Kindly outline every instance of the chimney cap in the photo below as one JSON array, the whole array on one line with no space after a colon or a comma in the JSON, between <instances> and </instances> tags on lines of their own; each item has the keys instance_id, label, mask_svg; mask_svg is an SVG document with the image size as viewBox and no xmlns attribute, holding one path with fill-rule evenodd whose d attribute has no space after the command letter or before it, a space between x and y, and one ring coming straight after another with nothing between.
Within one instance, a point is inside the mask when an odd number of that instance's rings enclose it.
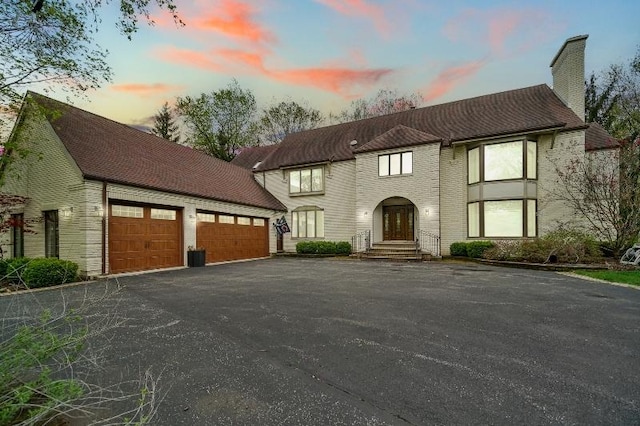
<instances>
[{"instance_id":1,"label":"chimney cap","mask_svg":"<svg viewBox=\"0 0 640 426\"><path fill-rule=\"evenodd\" d=\"M583 34L585 35L580 35L569 38L566 40L553 59L549 67L553 67L555 63L568 44L574 42L578 41L585 40L588 38L588 34Z\"/></svg>"}]
</instances>

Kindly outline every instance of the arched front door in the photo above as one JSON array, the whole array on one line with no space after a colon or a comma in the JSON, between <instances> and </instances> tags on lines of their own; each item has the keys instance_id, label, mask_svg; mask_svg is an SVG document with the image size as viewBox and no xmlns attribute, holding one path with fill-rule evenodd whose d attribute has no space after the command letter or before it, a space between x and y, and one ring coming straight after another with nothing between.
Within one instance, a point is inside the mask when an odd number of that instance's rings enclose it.
<instances>
[{"instance_id":1,"label":"arched front door","mask_svg":"<svg viewBox=\"0 0 640 426\"><path fill-rule=\"evenodd\" d=\"M414 205L392 205L390 206L383 206L383 240L414 240Z\"/></svg>"}]
</instances>

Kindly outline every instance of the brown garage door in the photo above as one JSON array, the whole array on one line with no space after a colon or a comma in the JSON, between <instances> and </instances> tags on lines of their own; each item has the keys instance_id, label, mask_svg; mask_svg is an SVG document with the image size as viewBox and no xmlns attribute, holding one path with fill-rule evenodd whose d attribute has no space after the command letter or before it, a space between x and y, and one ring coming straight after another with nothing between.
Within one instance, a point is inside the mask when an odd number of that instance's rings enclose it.
<instances>
[{"instance_id":1,"label":"brown garage door","mask_svg":"<svg viewBox=\"0 0 640 426\"><path fill-rule=\"evenodd\" d=\"M179 266L183 266L181 211L173 209L140 206L120 205L116 202L110 206L109 217L109 269L111 273L117 273Z\"/></svg>"},{"instance_id":2,"label":"brown garage door","mask_svg":"<svg viewBox=\"0 0 640 426\"><path fill-rule=\"evenodd\" d=\"M206 263L264 257L269 256L268 229L268 223L267 219L214 213L198 212L197 217L196 244L198 248L206 248Z\"/></svg>"}]
</instances>

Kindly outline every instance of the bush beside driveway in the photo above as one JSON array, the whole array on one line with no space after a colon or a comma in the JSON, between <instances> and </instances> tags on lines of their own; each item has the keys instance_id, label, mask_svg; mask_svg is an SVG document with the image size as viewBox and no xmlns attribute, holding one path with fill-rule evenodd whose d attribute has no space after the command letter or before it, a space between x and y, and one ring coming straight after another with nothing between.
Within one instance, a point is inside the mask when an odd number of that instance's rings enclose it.
<instances>
[{"instance_id":1,"label":"bush beside driveway","mask_svg":"<svg viewBox=\"0 0 640 426\"><path fill-rule=\"evenodd\" d=\"M115 311L126 321L117 329L106 352L102 382L147 369L163 370L160 385L168 392L154 424L515 424L588 423L629 424L640 418L640 375L638 368L640 309L640 291L586 281L549 272L502 268L477 264L360 262L331 259L292 259L284 258L163 272L119 278L118 283L126 286L120 295L110 296L103 304L105 311ZM60 303L60 291L0 299L4 313L37 302L44 305ZM63 289L67 301L81 298L85 288ZM97 282L85 287L91 292L103 291L105 283Z\"/></svg>"}]
</instances>

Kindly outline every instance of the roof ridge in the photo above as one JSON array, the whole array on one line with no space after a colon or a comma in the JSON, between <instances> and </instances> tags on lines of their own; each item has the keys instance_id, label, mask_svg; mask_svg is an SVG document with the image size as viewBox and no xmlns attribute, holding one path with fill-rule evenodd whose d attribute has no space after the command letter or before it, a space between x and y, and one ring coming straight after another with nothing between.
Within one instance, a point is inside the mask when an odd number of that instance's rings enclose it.
<instances>
[{"instance_id":1,"label":"roof ridge","mask_svg":"<svg viewBox=\"0 0 640 426\"><path fill-rule=\"evenodd\" d=\"M28 90L27 93L41 97L45 99L45 101L57 103L65 107L73 109L82 113L90 115L100 120L106 121L119 126L128 130L134 131L146 136L154 138L160 143L167 143L173 146L196 153L199 155L205 155L209 157L225 163L231 164L230 162L211 156L199 150L193 148L189 146L174 142L168 140L152 133L146 132L129 125L117 121L71 104L50 97L34 91ZM51 124L53 124L49 118L45 116Z\"/></svg>"}]
</instances>

